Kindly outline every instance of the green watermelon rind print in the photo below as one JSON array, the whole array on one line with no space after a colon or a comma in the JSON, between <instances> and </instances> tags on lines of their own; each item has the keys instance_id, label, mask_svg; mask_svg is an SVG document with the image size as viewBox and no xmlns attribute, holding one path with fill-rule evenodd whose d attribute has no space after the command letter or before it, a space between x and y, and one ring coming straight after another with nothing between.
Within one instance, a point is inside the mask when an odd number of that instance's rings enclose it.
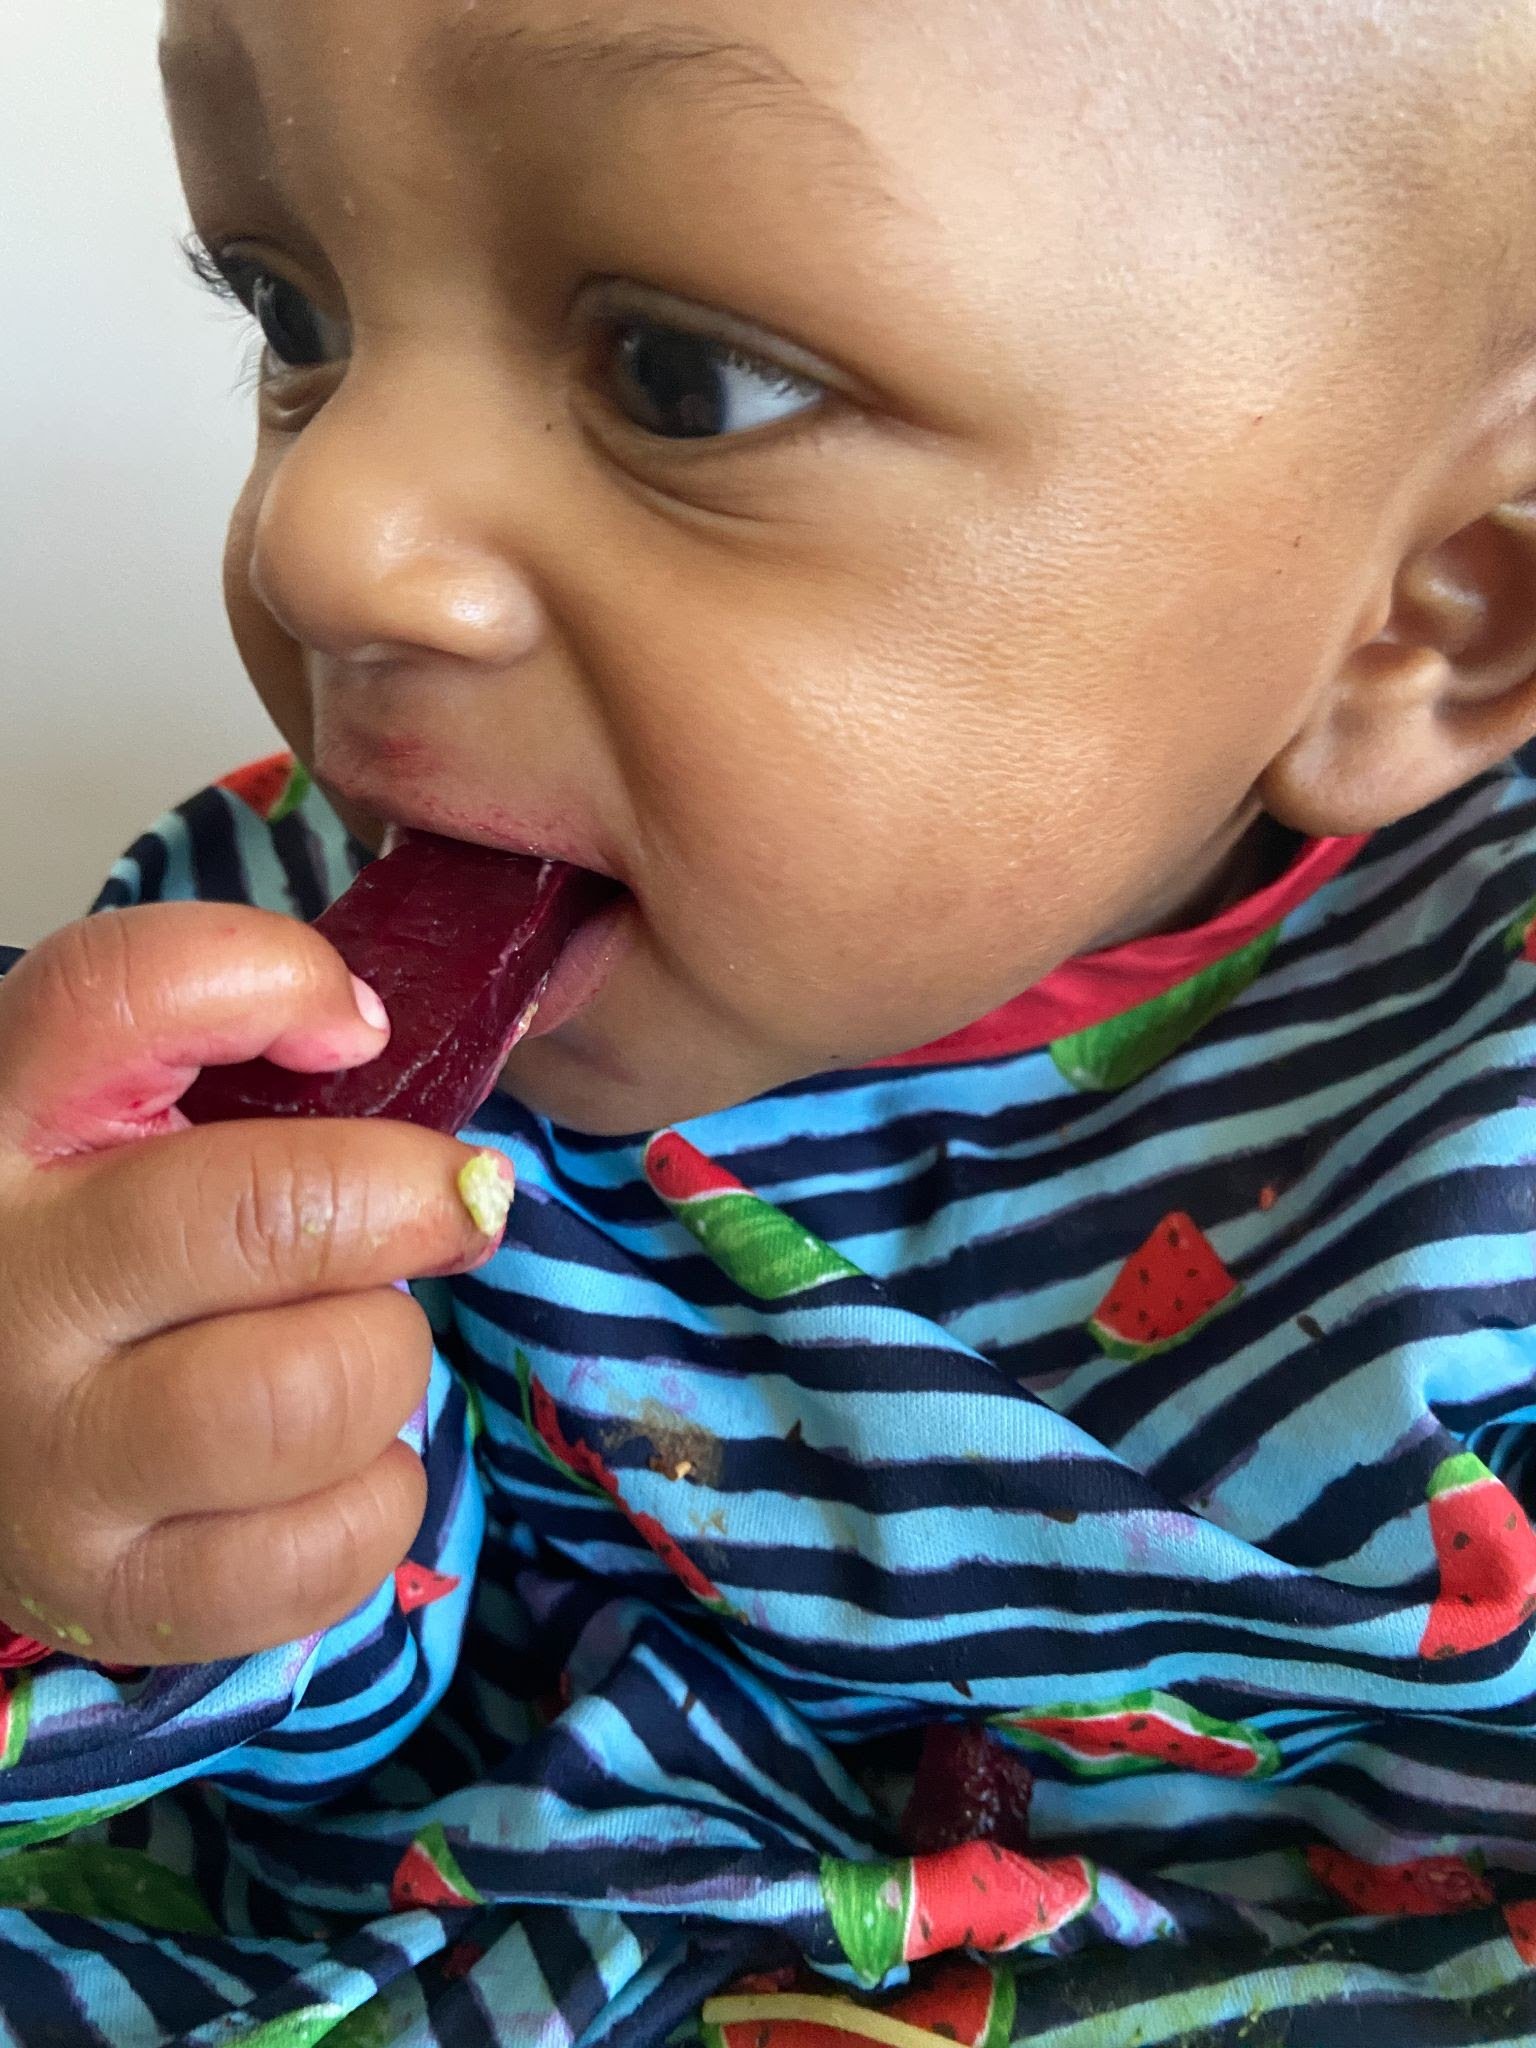
<instances>
[{"instance_id":1,"label":"green watermelon rind print","mask_svg":"<svg viewBox=\"0 0 1536 2048\"><path fill-rule=\"evenodd\" d=\"M269 813L266 821L270 826L282 823L298 811L311 793L313 786L311 774L302 762L295 760L286 788Z\"/></svg>"},{"instance_id":2,"label":"green watermelon rind print","mask_svg":"<svg viewBox=\"0 0 1536 2048\"><path fill-rule=\"evenodd\" d=\"M29 1822L0 1825L0 1858L17 1851L47 1843L53 1843L103 1824L145 1803L138 1798L105 1807L79 1810L68 1814Z\"/></svg>"},{"instance_id":3,"label":"green watermelon rind print","mask_svg":"<svg viewBox=\"0 0 1536 2048\"><path fill-rule=\"evenodd\" d=\"M1505 931L1505 947L1510 956L1522 953L1536 928L1536 898L1532 898L1521 910Z\"/></svg>"},{"instance_id":4,"label":"green watermelon rind print","mask_svg":"<svg viewBox=\"0 0 1536 2048\"><path fill-rule=\"evenodd\" d=\"M364 2030L353 2024L369 2011L366 2006L350 2013L340 2005L326 2004L290 2012L244 2032L227 2036L231 2048L286 2048L356 2048L387 2048L387 2038L376 2026Z\"/></svg>"},{"instance_id":5,"label":"green watermelon rind print","mask_svg":"<svg viewBox=\"0 0 1536 2048\"><path fill-rule=\"evenodd\" d=\"M994 1999L990 2025L979 2048L1009 2048L1013 2040L1017 2009L1018 1991L1017 1980L1012 1970L999 1966L993 1966Z\"/></svg>"},{"instance_id":6,"label":"green watermelon rind print","mask_svg":"<svg viewBox=\"0 0 1536 2048\"><path fill-rule=\"evenodd\" d=\"M1052 1757L1082 1781L1102 1781L1167 1772L1187 1768L1169 1759L1125 1753L1096 1757L1083 1754L1057 1738L1024 1725L1029 1722L1081 1722L1087 1724L1134 1717L1165 1723L1198 1737L1252 1753L1254 1764L1247 1772L1220 1775L1228 1782L1258 1782L1276 1775L1282 1764L1282 1753L1272 1738L1251 1724L1223 1722L1168 1694L1147 1690L1113 1701L1089 1704L1073 1703L995 1717L991 1725L1012 1746Z\"/></svg>"},{"instance_id":7,"label":"green watermelon rind print","mask_svg":"<svg viewBox=\"0 0 1536 2048\"><path fill-rule=\"evenodd\" d=\"M0 1686L0 1702L6 1710L0 1737L0 1772L12 1768L19 1762L26 1742L30 1723L32 1682L30 1674L23 1673L7 1686Z\"/></svg>"},{"instance_id":8,"label":"green watermelon rind print","mask_svg":"<svg viewBox=\"0 0 1536 2048\"><path fill-rule=\"evenodd\" d=\"M86 1920L118 1923L158 1933L213 1936L219 1931L210 1911L189 1880L142 1853L92 1842L31 1848L0 1859L0 1908L37 1912L54 1912Z\"/></svg>"},{"instance_id":9,"label":"green watermelon rind print","mask_svg":"<svg viewBox=\"0 0 1536 2048\"><path fill-rule=\"evenodd\" d=\"M672 1206L674 1214L726 1276L755 1298L772 1303L786 1301L839 1280L861 1277L860 1269L783 1212L746 1191L716 1194Z\"/></svg>"},{"instance_id":10,"label":"green watermelon rind print","mask_svg":"<svg viewBox=\"0 0 1536 2048\"><path fill-rule=\"evenodd\" d=\"M1081 1093L1115 1093L1127 1089L1170 1060L1239 999L1261 977L1278 944L1282 928L1278 924L1245 947L1156 998L1093 1027L1055 1042L1049 1050L1061 1077Z\"/></svg>"},{"instance_id":11,"label":"green watermelon rind print","mask_svg":"<svg viewBox=\"0 0 1536 2048\"><path fill-rule=\"evenodd\" d=\"M1495 1475L1487 1465L1472 1452L1462 1452L1444 1460L1433 1474L1426 1489L1426 1498L1432 1502L1452 1493L1462 1491L1495 1480Z\"/></svg>"},{"instance_id":12,"label":"green watermelon rind print","mask_svg":"<svg viewBox=\"0 0 1536 2048\"><path fill-rule=\"evenodd\" d=\"M856 1862L828 1856L822 1859L820 1876L823 1895L840 1948L862 1984L871 1988L881 1983L903 1960L904 1937L911 1904L911 1865L909 1861Z\"/></svg>"}]
</instances>

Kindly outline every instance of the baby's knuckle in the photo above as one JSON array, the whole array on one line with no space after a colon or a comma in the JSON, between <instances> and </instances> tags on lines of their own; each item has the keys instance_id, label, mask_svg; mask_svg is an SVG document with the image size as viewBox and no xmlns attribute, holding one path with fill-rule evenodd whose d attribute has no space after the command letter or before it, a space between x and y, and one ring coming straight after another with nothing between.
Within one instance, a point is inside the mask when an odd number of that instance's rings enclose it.
<instances>
[{"instance_id":1,"label":"baby's knuckle","mask_svg":"<svg viewBox=\"0 0 1536 2048\"><path fill-rule=\"evenodd\" d=\"M357 1407L356 1370L348 1316L343 1304L331 1303L308 1313L303 1340L270 1360L253 1380L253 1392L261 1403L260 1439L272 1464L280 1471L302 1460L323 1468L342 1464L356 1427Z\"/></svg>"},{"instance_id":2,"label":"baby's knuckle","mask_svg":"<svg viewBox=\"0 0 1536 2048\"><path fill-rule=\"evenodd\" d=\"M322 1287L332 1275L337 1261L346 1197L344 1178L331 1158L309 1146L286 1140L279 1125L274 1125L251 1154L248 1171L237 1191L231 1223L236 1255L253 1275L263 1279L277 1277Z\"/></svg>"},{"instance_id":3,"label":"baby's knuckle","mask_svg":"<svg viewBox=\"0 0 1536 2048\"><path fill-rule=\"evenodd\" d=\"M222 1328L216 1323L190 1325L154 1341L150 1376L131 1382L123 1374L124 1398L111 1413L111 1442L140 1499L155 1497L165 1460L165 1429L174 1421L177 1465L189 1475L211 1476L228 1469L235 1437L231 1431ZM147 1430L141 1405L148 1394L155 1422Z\"/></svg>"},{"instance_id":4,"label":"baby's knuckle","mask_svg":"<svg viewBox=\"0 0 1536 2048\"><path fill-rule=\"evenodd\" d=\"M341 1578L359 1599L384 1581L404 1558L418 1529L425 1500L418 1501L415 1481L421 1476L419 1462L401 1447L395 1447L377 1462L364 1484L349 1489L344 1511L338 1517L336 1558Z\"/></svg>"},{"instance_id":5,"label":"baby's knuckle","mask_svg":"<svg viewBox=\"0 0 1536 2048\"><path fill-rule=\"evenodd\" d=\"M166 1573L161 1547L154 1541L154 1531L143 1531L122 1544L98 1578L97 1614L103 1639L119 1645L137 1645L153 1638L157 1628L162 1635L182 1629L186 1618L185 1582Z\"/></svg>"},{"instance_id":6,"label":"baby's knuckle","mask_svg":"<svg viewBox=\"0 0 1536 2048\"><path fill-rule=\"evenodd\" d=\"M21 961L13 978L15 998L26 1001L40 1019L35 1027L72 1036L106 1018L132 1025L132 977L130 949L120 916L109 915L77 921L49 935Z\"/></svg>"},{"instance_id":7,"label":"baby's knuckle","mask_svg":"<svg viewBox=\"0 0 1536 2048\"><path fill-rule=\"evenodd\" d=\"M409 1294L393 1287L351 1297L344 1303L351 1327L351 1346L355 1368L392 1380L407 1379L413 1384L429 1371L433 1343L430 1323L418 1302Z\"/></svg>"},{"instance_id":8,"label":"baby's knuckle","mask_svg":"<svg viewBox=\"0 0 1536 2048\"><path fill-rule=\"evenodd\" d=\"M281 1590L284 1607L304 1630L332 1625L354 1607L385 1574L385 1568L374 1571L365 1535L347 1508L339 1499L322 1523L306 1513L279 1518L272 1542L276 1575L268 1583Z\"/></svg>"}]
</instances>

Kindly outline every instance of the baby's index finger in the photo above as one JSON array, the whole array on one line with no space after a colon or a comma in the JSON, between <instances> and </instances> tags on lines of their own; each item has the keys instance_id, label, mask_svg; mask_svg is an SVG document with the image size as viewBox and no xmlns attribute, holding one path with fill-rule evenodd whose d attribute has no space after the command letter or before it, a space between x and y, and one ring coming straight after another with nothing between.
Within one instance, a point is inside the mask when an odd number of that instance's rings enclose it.
<instances>
[{"instance_id":1,"label":"baby's index finger","mask_svg":"<svg viewBox=\"0 0 1536 2048\"><path fill-rule=\"evenodd\" d=\"M460 1142L391 1118L343 1122L283 1119L212 1126L62 1164L39 1180L40 1199L27 1204L28 1264L54 1295L72 1301L72 1326L96 1347L131 1345L176 1326L252 1309L386 1288L403 1279L443 1277L475 1270L495 1252L513 1194L510 1164L487 1165ZM470 1168L474 1211L459 1182Z\"/></svg>"}]
</instances>

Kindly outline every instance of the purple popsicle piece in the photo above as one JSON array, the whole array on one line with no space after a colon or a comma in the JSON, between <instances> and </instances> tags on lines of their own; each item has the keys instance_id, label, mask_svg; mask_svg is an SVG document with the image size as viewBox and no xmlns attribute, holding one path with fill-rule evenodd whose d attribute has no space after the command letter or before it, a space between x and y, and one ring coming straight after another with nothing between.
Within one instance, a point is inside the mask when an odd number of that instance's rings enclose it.
<instances>
[{"instance_id":1,"label":"purple popsicle piece","mask_svg":"<svg viewBox=\"0 0 1536 2048\"><path fill-rule=\"evenodd\" d=\"M367 867L352 887L315 923L353 972L377 991L391 1016L392 1038L382 1055L367 1066L335 1074L300 1075L263 1061L205 1069L178 1106L193 1124L288 1116L347 1118L382 1116L417 1123L452 1136L491 1095L504 1062L532 1021L530 1013L569 939L589 917L618 898L617 885L587 870L421 833L408 833L395 850Z\"/></svg>"}]
</instances>

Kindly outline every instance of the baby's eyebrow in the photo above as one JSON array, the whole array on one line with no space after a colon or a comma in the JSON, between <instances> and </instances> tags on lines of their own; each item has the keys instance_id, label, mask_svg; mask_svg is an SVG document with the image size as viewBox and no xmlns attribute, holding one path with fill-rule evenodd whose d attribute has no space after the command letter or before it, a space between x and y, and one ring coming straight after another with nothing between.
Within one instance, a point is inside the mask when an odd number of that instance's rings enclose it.
<instances>
[{"instance_id":1,"label":"baby's eyebrow","mask_svg":"<svg viewBox=\"0 0 1536 2048\"><path fill-rule=\"evenodd\" d=\"M474 91L490 74L521 78L542 75L568 92L607 96L660 95L689 99L710 110L773 123L820 137L841 176L854 178L881 211L899 210L899 204L879 179L879 154L858 125L814 89L773 51L758 43L683 25L606 29L584 21L562 29L535 29L527 24L495 22L471 13L440 31L433 59L453 88Z\"/></svg>"}]
</instances>

